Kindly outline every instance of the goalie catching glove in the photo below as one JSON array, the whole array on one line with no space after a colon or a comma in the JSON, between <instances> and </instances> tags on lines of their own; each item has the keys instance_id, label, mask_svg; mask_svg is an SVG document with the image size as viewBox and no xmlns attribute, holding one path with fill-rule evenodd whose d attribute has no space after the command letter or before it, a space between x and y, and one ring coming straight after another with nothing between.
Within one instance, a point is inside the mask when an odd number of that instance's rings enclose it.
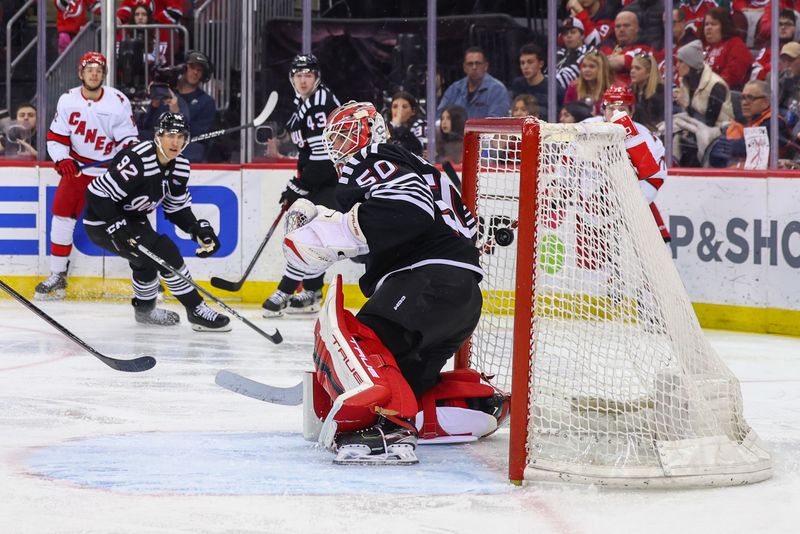
<instances>
[{"instance_id":1,"label":"goalie catching glove","mask_svg":"<svg viewBox=\"0 0 800 534\"><path fill-rule=\"evenodd\" d=\"M322 273L332 264L343 259L351 258L369 253L367 242L358 221L358 211L360 204L356 204L349 212L343 213L321 206L308 207L311 203L301 199L294 204L292 211L299 204L308 220L307 224L288 233L283 240L284 255L291 266L305 273Z\"/></svg>"},{"instance_id":2,"label":"goalie catching glove","mask_svg":"<svg viewBox=\"0 0 800 534\"><path fill-rule=\"evenodd\" d=\"M219 250L220 242L209 221L201 219L191 227L190 232L193 239L200 245L195 253L197 257L204 258L211 256Z\"/></svg>"}]
</instances>

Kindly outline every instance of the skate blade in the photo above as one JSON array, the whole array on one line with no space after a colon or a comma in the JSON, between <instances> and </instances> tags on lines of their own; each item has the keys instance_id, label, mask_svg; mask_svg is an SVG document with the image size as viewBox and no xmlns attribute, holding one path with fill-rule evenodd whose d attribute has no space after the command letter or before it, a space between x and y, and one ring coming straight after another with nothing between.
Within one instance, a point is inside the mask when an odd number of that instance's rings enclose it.
<instances>
[{"instance_id":1,"label":"skate blade","mask_svg":"<svg viewBox=\"0 0 800 534\"><path fill-rule=\"evenodd\" d=\"M192 330L199 332L228 332L232 330L232 326L230 322L228 324L222 327L216 328L207 327L202 325L192 324Z\"/></svg>"},{"instance_id":2,"label":"skate blade","mask_svg":"<svg viewBox=\"0 0 800 534\"><path fill-rule=\"evenodd\" d=\"M316 304L301 308L295 308L289 307L285 309L288 314L299 315L304 315L311 314L319 312L321 308L321 304Z\"/></svg>"},{"instance_id":3,"label":"skate blade","mask_svg":"<svg viewBox=\"0 0 800 534\"><path fill-rule=\"evenodd\" d=\"M60 290L56 290L50 293L43 293L35 292L33 300L38 301L51 301L64 300L66 296L66 291L62 289Z\"/></svg>"},{"instance_id":4,"label":"skate blade","mask_svg":"<svg viewBox=\"0 0 800 534\"><path fill-rule=\"evenodd\" d=\"M271 319L283 317L284 316L284 312L283 310L277 311L272 311L268 310L263 312L262 317Z\"/></svg>"},{"instance_id":5,"label":"skate blade","mask_svg":"<svg viewBox=\"0 0 800 534\"><path fill-rule=\"evenodd\" d=\"M410 445L399 444L390 446L388 452L383 454L369 454L370 448L362 445L346 445L340 448L335 459L332 461L336 465L371 465L375 466L386 465L414 465L419 463L414 447Z\"/></svg>"}]
</instances>

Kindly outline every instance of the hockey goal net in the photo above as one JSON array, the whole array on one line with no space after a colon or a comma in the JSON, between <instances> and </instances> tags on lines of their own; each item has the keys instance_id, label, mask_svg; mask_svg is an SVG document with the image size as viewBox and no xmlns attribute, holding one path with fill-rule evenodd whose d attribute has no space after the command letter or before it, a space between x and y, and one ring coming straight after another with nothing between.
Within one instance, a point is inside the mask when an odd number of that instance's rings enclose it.
<instances>
[{"instance_id":1,"label":"hockey goal net","mask_svg":"<svg viewBox=\"0 0 800 534\"><path fill-rule=\"evenodd\" d=\"M771 476L771 457L743 418L740 384L707 342L628 161L622 127L603 123L556 125L529 119L477 119L466 123L463 170L463 199L479 219L478 244L485 276L482 285L484 304L479 326L456 360L494 377L495 385L512 393L509 472L510 480L560 480L626 486L678 486L733 485L763 480Z\"/></svg>"}]
</instances>

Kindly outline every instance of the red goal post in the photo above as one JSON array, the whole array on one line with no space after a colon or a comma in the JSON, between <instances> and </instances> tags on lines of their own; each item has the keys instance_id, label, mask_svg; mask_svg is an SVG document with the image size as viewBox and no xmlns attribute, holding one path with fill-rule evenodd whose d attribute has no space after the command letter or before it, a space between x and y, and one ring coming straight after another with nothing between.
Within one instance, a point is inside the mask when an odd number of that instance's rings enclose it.
<instances>
[{"instance_id":1,"label":"red goal post","mask_svg":"<svg viewBox=\"0 0 800 534\"><path fill-rule=\"evenodd\" d=\"M739 383L705 340L687 296L643 198L625 150L623 128L601 122L576 125L554 125L531 118L474 119L466 122L462 171L462 198L479 222L477 242L485 275L481 285L485 301L480 324L456 357L456 367L472 367L494 378L495 385L512 393L508 474L511 481L550 480L643 487L729 485L760 481L771 476L771 457L743 418Z\"/></svg>"}]
</instances>

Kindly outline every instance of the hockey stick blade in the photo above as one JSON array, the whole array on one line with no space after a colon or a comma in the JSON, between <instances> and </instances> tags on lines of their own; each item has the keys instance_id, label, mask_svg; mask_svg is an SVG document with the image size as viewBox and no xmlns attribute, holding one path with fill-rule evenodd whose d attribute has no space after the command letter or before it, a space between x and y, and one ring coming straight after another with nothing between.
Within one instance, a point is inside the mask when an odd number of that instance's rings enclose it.
<instances>
[{"instance_id":1,"label":"hockey stick blade","mask_svg":"<svg viewBox=\"0 0 800 534\"><path fill-rule=\"evenodd\" d=\"M103 355L85 342L38 307L33 304L0 279L0 286L4 291L59 331L82 348L94 356L106 365L113 369L124 372L140 372L148 370L152 368L156 365L156 360L151 356L143 356L128 360L114 358Z\"/></svg>"},{"instance_id":2,"label":"hockey stick blade","mask_svg":"<svg viewBox=\"0 0 800 534\"><path fill-rule=\"evenodd\" d=\"M295 406L302 404L303 394L303 384L301 382L291 387L285 388L273 386L252 380L230 371L224 370L220 370L215 377L215 383L224 388L234 392L260 401L287 406Z\"/></svg>"},{"instance_id":3,"label":"hockey stick blade","mask_svg":"<svg viewBox=\"0 0 800 534\"><path fill-rule=\"evenodd\" d=\"M288 205L284 203L278 215L265 236L256 252L239 281L235 282L231 282L217 277L212 277L210 281L211 285L220 289L233 292L238 291L242 286L252 270L261 254L272 236L281 219L288 209Z\"/></svg>"},{"instance_id":4,"label":"hockey stick blade","mask_svg":"<svg viewBox=\"0 0 800 534\"><path fill-rule=\"evenodd\" d=\"M272 91L269 96L266 104L264 108L260 114L252 121L253 126L260 126L267 120L274 110L277 104L278 100L278 94L276 91Z\"/></svg>"}]
</instances>

